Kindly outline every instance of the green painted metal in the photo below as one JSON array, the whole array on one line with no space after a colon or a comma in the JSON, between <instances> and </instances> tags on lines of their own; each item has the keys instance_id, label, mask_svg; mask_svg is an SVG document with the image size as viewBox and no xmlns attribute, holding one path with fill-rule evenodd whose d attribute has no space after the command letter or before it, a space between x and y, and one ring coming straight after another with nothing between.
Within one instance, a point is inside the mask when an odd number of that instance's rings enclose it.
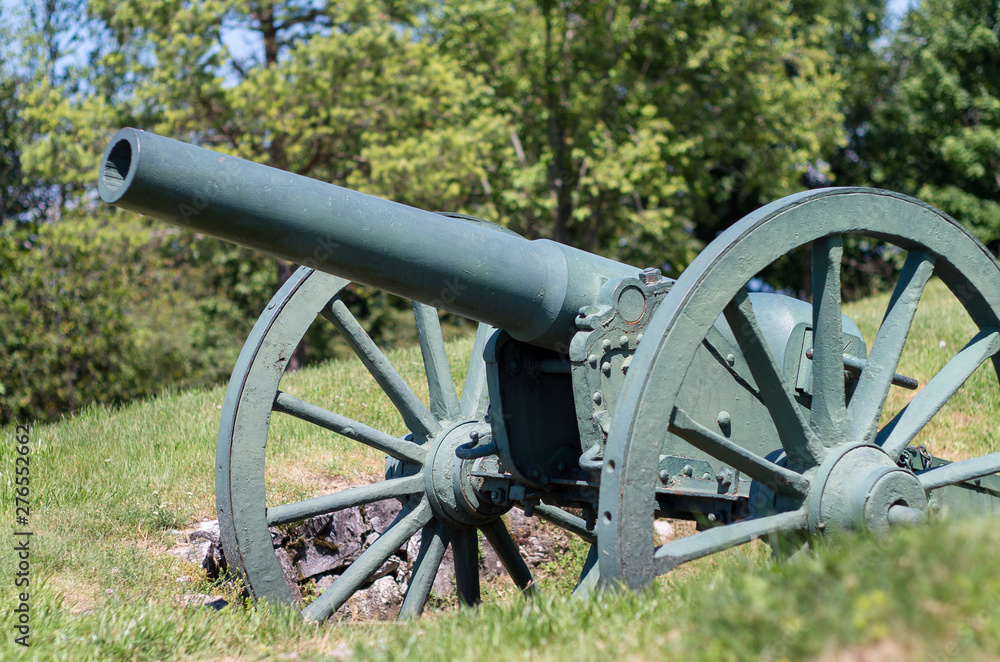
<instances>
[{"instance_id":1,"label":"green painted metal","mask_svg":"<svg viewBox=\"0 0 1000 662\"><path fill-rule=\"evenodd\" d=\"M104 154L98 182L100 196L106 202L364 284L502 328L515 338L565 350L575 330L574 323L579 308L591 304L605 279L632 276L638 269L547 240L530 241L491 226L431 213L127 127L115 134Z\"/></svg>"},{"instance_id":2,"label":"green painted metal","mask_svg":"<svg viewBox=\"0 0 1000 662\"><path fill-rule=\"evenodd\" d=\"M881 529L922 520L937 502L958 491L963 494L951 503L975 512L996 511L1000 495L993 475L1000 470L1000 453L949 464L930 458L934 468L915 473L899 456L926 423L985 359L997 360L997 325L1000 308L1000 267L985 248L952 218L910 197L866 189L827 189L790 196L751 214L714 241L675 282L645 332L645 340L636 351L611 424L601 476L597 525L601 584L641 588L679 564L773 533L820 532L835 528ZM658 547L654 544L653 521L664 508L657 472L663 453L712 459L707 467L733 466L752 477L749 520L716 527ZM960 301L981 332L881 431L878 421L921 294L932 272L938 276ZM840 247L847 235L874 237L908 251L908 259L860 377L845 391L845 339L840 296ZM814 298L811 336L811 357L811 396L795 388L801 366L788 366L794 348L786 349L784 366L757 320L755 301L744 292L749 280L777 259L805 245L812 247ZM713 395L699 379L720 314L725 318L753 380L733 369L728 377L765 402L769 413L737 437L711 428L719 422L695 418L680 405ZM759 447L759 435L774 435L779 443L769 449ZM712 388L726 388L722 378Z\"/></svg>"},{"instance_id":3,"label":"green painted metal","mask_svg":"<svg viewBox=\"0 0 1000 662\"><path fill-rule=\"evenodd\" d=\"M520 588L532 586L531 574L499 516L510 507L479 501L471 473L476 463L457 459L454 448L469 440L468 429L484 429L485 383L482 348L492 329L483 325L477 337L478 357L474 354L460 401L453 391L436 311L414 306L431 396L430 408L424 405L347 310L337 296L348 281L303 267L288 281L267 306L241 352L224 403L217 450L216 479L218 513L224 548L231 564L242 572L252 598L293 604L294 595L273 548L269 528L378 501L396 499L404 503L399 517L317 600L303 610L304 617L319 621L331 616L402 545L419 533L422 543L399 617L414 617L424 608L448 544L453 547L460 599L469 605L479 602L478 550L477 533L480 527ZM387 454L390 463L384 482L348 488L300 502L268 503L264 492L267 439L272 416L289 415ZM330 320L332 329L340 330L412 431L401 439L280 390L280 384L289 355L316 318Z\"/></svg>"},{"instance_id":4,"label":"green painted metal","mask_svg":"<svg viewBox=\"0 0 1000 662\"><path fill-rule=\"evenodd\" d=\"M426 212L135 130L116 133L103 157L98 188L105 201L304 264L268 304L239 357L223 407L217 451L217 505L227 559L243 573L252 597L292 603L296 595L274 551L270 528L384 500L399 500L402 509L394 522L302 614L321 621L341 607L398 548L419 535L421 543L399 617L416 617L424 607L448 546L454 551L457 596L464 605L479 604L478 535L484 535L517 586L531 593L534 579L500 516L516 505L593 543L575 593L613 584L639 588L678 565L761 537L817 535L831 529L862 528L879 531L952 511L1000 512L1000 452L948 464L914 445L917 435L987 358L1000 368L1000 266L970 234L948 216L912 198L870 189L827 189L794 195L762 208L725 232L675 281L547 241L529 241L477 218ZM293 416L326 431L386 454L385 480L290 503L269 503L264 489L268 432L272 416ZM398 411L409 434L397 437L282 390L281 380L291 352L317 318L339 332ZM930 276L939 276L965 308L980 331L886 426L878 425L891 386L917 386L895 370ZM351 279L412 299L429 396L424 403L390 363L338 296ZM845 240L859 236L886 241L908 254L870 353L858 328L842 314L840 268ZM813 304L747 290L759 272L789 253L808 247L811 255ZM481 321L463 390L456 393L438 317L439 308ZM696 519L700 533L655 546L654 521L660 517Z\"/></svg>"}]
</instances>

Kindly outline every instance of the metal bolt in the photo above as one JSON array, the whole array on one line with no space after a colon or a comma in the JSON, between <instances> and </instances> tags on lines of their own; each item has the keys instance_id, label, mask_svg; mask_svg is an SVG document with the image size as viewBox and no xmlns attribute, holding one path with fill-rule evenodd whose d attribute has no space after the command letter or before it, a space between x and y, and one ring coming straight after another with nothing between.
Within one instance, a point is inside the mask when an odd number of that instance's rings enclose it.
<instances>
[{"instance_id":1,"label":"metal bolt","mask_svg":"<svg viewBox=\"0 0 1000 662\"><path fill-rule=\"evenodd\" d=\"M667 470L661 470L658 475L661 482L665 484L667 483L669 478L669 474Z\"/></svg>"},{"instance_id":2,"label":"metal bolt","mask_svg":"<svg viewBox=\"0 0 1000 662\"><path fill-rule=\"evenodd\" d=\"M652 267L644 269L639 275L640 281L645 285L651 285L660 281L662 277L662 273L659 268Z\"/></svg>"},{"instance_id":3,"label":"metal bolt","mask_svg":"<svg viewBox=\"0 0 1000 662\"><path fill-rule=\"evenodd\" d=\"M693 474L693 468L691 465L687 464L683 466L682 470L682 474L686 477L691 477Z\"/></svg>"},{"instance_id":4,"label":"metal bolt","mask_svg":"<svg viewBox=\"0 0 1000 662\"><path fill-rule=\"evenodd\" d=\"M711 480L712 476L709 472L705 472L702 476L702 480Z\"/></svg>"},{"instance_id":5,"label":"metal bolt","mask_svg":"<svg viewBox=\"0 0 1000 662\"><path fill-rule=\"evenodd\" d=\"M713 522L717 521L717 516L713 513L709 513L707 516L709 522Z\"/></svg>"},{"instance_id":6,"label":"metal bolt","mask_svg":"<svg viewBox=\"0 0 1000 662\"><path fill-rule=\"evenodd\" d=\"M723 488L727 489L732 484L733 476L732 472L727 469L721 469L716 475L716 480Z\"/></svg>"},{"instance_id":7,"label":"metal bolt","mask_svg":"<svg viewBox=\"0 0 1000 662\"><path fill-rule=\"evenodd\" d=\"M503 494L502 490L498 489L491 490L490 497L491 501L495 504L501 504L503 500Z\"/></svg>"}]
</instances>

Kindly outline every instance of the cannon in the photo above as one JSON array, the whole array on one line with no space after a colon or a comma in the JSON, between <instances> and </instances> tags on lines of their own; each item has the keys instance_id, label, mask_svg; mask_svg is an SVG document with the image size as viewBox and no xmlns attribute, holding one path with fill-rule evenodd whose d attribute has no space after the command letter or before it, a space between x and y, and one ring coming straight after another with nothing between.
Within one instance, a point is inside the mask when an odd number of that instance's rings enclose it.
<instances>
[{"instance_id":1,"label":"cannon","mask_svg":"<svg viewBox=\"0 0 1000 662\"><path fill-rule=\"evenodd\" d=\"M217 507L226 559L241 572L251 597L292 604L294 596L272 543L273 528L379 501L399 500L399 514L316 599L300 609L306 619L325 620L359 590L399 547L418 535L421 540L399 616L420 614L449 545L453 552L457 595L467 605L480 602L478 547L481 532L519 589L531 591L534 579L501 517L514 506L557 525L591 543L577 591L620 585L639 590L679 565L753 540L792 541L848 529L879 531L950 514L1000 511L1000 452L946 461L923 445L923 431L971 377L985 394L997 388L1000 341L1000 268L989 251L953 218L913 198L869 188L827 188L795 194L761 208L723 232L673 281L655 269L625 265L547 240L530 240L478 218L423 211L134 129L122 129L112 139L101 160L98 187L103 201L303 265L269 302L240 353L222 408L216 467ZM385 455L384 481L274 502L265 489L265 466L272 416L299 418L322 432ZM337 330L392 402L408 432L400 435L337 413L330 401L309 402L281 388L287 360L309 327L320 317ZM427 402L421 399L362 328L340 295L352 281L411 299L427 384ZM924 292L933 275L948 288L971 319L969 340L924 384L896 372ZM870 339L842 311L843 246L877 241L903 263L883 317ZM437 309L479 322L467 376L459 393L454 387ZM811 266L812 302L759 291L759 274L794 252ZM693 520L694 533L663 541L655 524L662 519Z\"/></svg>"}]
</instances>

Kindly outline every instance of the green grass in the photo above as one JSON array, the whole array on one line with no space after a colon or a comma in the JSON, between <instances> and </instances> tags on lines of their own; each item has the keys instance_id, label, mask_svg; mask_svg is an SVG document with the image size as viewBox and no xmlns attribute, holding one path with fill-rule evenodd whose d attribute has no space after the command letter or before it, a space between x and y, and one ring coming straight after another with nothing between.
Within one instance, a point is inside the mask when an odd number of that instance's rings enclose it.
<instances>
[{"instance_id":1,"label":"green grass","mask_svg":"<svg viewBox=\"0 0 1000 662\"><path fill-rule=\"evenodd\" d=\"M309 625L287 610L242 607L230 586L210 583L196 568L165 553L178 537L171 531L214 516L214 443L224 388L164 395L117 410L92 408L69 420L32 427L32 648L25 650L13 643L12 610L15 606L13 539L13 427L0 430L0 511L4 521L0 558L0 659L76 660L187 659L378 659L649 660L667 657L695 660L836 659L839 653L867 653L873 659L990 659L1000 654L1000 531L995 522L944 522L895 533L883 541L860 535L824 540L811 553L774 565L764 544L757 543L679 568L642 595L605 595L586 600L566 599L584 551L581 544L545 571L541 598L524 601L504 583L484 587L485 607L462 612L441 601L442 609L415 623ZM377 476L384 466L379 454L317 434L313 427L287 417L275 417L269 451L268 488L273 498L304 498L335 485ZM998 397L995 374L982 368L920 437L935 454L956 458L997 450ZM297 395L391 431L402 431L398 416L367 374L352 362L339 362L291 374L282 387ZM925 382L973 335L972 325L939 282L930 283L899 371ZM850 304L846 310L872 342L888 295ZM402 374L420 392L420 356L414 348L389 353ZM184 594L222 594L234 603L220 612L181 605ZM472 339L451 343L456 379L463 376ZM888 417L913 395L894 389Z\"/></svg>"}]
</instances>

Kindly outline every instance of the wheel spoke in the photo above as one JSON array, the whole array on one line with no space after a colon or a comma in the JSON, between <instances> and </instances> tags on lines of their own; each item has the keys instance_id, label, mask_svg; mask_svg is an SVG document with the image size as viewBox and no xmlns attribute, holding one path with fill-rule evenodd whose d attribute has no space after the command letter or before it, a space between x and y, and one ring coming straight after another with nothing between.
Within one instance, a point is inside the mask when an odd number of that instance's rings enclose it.
<instances>
[{"instance_id":1,"label":"wheel spoke","mask_svg":"<svg viewBox=\"0 0 1000 662\"><path fill-rule=\"evenodd\" d=\"M762 400L769 411L774 422L782 445L789 459L789 464L796 468L809 468L820 463L825 453L822 444L805 419L790 391L756 320L750 300L745 290L741 290L724 310L725 316L757 385Z\"/></svg>"},{"instance_id":2,"label":"wheel spoke","mask_svg":"<svg viewBox=\"0 0 1000 662\"><path fill-rule=\"evenodd\" d=\"M432 520L422 531L420 550L412 571L409 584L399 614L400 620L418 616L426 604L446 550L448 542L442 527L436 520Z\"/></svg>"},{"instance_id":3,"label":"wheel spoke","mask_svg":"<svg viewBox=\"0 0 1000 662\"><path fill-rule=\"evenodd\" d=\"M694 421L683 409L675 407L668 430L692 445L765 485L779 492L803 498L808 494L809 480L802 475L773 463Z\"/></svg>"},{"instance_id":4,"label":"wheel spoke","mask_svg":"<svg viewBox=\"0 0 1000 662\"><path fill-rule=\"evenodd\" d=\"M993 328L987 328L982 330L954 357L925 386L879 433L876 441L890 457L897 457L931 419L965 382L982 363L1000 350L1000 332Z\"/></svg>"},{"instance_id":5,"label":"wheel spoke","mask_svg":"<svg viewBox=\"0 0 1000 662\"><path fill-rule=\"evenodd\" d=\"M573 597L587 597L598 587L600 579L600 572L598 560L599 551L596 542L591 544L588 554L586 558L577 584L572 594Z\"/></svg>"},{"instance_id":6,"label":"wheel spoke","mask_svg":"<svg viewBox=\"0 0 1000 662\"><path fill-rule=\"evenodd\" d=\"M920 300L926 285L933 272L934 257L922 251L912 251L908 255L896 285L885 315L868 356L848 409L852 429L855 439L868 442L876 435L879 419Z\"/></svg>"},{"instance_id":7,"label":"wheel spoke","mask_svg":"<svg viewBox=\"0 0 1000 662\"><path fill-rule=\"evenodd\" d=\"M452 536L452 542L457 592L460 602L465 605L472 606L481 603L480 592L478 541L478 530L474 528L460 528L455 530Z\"/></svg>"},{"instance_id":8,"label":"wheel spoke","mask_svg":"<svg viewBox=\"0 0 1000 662\"><path fill-rule=\"evenodd\" d=\"M747 520L731 524L712 528L668 543L657 548L654 555L654 559L657 575L663 574L684 563L775 533L803 530L807 527L807 515L805 509Z\"/></svg>"},{"instance_id":9,"label":"wheel spoke","mask_svg":"<svg viewBox=\"0 0 1000 662\"><path fill-rule=\"evenodd\" d=\"M534 581L530 570L521 556L517 546L502 520L498 518L482 528L483 533L516 585L526 594L534 594Z\"/></svg>"},{"instance_id":10,"label":"wheel spoke","mask_svg":"<svg viewBox=\"0 0 1000 662\"><path fill-rule=\"evenodd\" d=\"M485 412L486 400L486 368L483 353L487 342L496 329L486 324L480 324L478 328L471 354L469 366L461 397L460 408L462 415L466 417L479 417Z\"/></svg>"},{"instance_id":11,"label":"wheel spoke","mask_svg":"<svg viewBox=\"0 0 1000 662\"><path fill-rule=\"evenodd\" d=\"M534 507L534 512L537 516L573 533L590 543L596 543L596 534L592 531L587 529L585 520L566 511L558 507L540 503Z\"/></svg>"},{"instance_id":12,"label":"wheel spoke","mask_svg":"<svg viewBox=\"0 0 1000 662\"><path fill-rule=\"evenodd\" d=\"M437 309L415 301L413 305L415 321L428 382L430 410L438 420L457 420L460 415L460 408L449 364Z\"/></svg>"},{"instance_id":13,"label":"wheel spoke","mask_svg":"<svg viewBox=\"0 0 1000 662\"><path fill-rule=\"evenodd\" d=\"M325 495L311 499L267 508L267 526L276 526L335 512L348 508L368 504L390 498L394 498L422 492L424 488L424 478L422 474L389 479L374 484L349 488L333 494Z\"/></svg>"},{"instance_id":14,"label":"wheel spoke","mask_svg":"<svg viewBox=\"0 0 1000 662\"><path fill-rule=\"evenodd\" d=\"M390 556L431 519L431 509L426 499L420 499L416 505L404 508L386 531L371 544L317 600L303 610L303 615L306 619L321 622L325 620L345 603Z\"/></svg>"},{"instance_id":15,"label":"wheel spoke","mask_svg":"<svg viewBox=\"0 0 1000 662\"><path fill-rule=\"evenodd\" d=\"M850 440L850 435L846 407L843 350L840 273L842 253L842 240L840 236L830 236L812 242L813 339L812 396L810 411L810 424L825 447L831 447Z\"/></svg>"},{"instance_id":16,"label":"wheel spoke","mask_svg":"<svg viewBox=\"0 0 1000 662\"><path fill-rule=\"evenodd\" d=\"M381 431L297 398L287 393L279 391L273 406L274 411L291 415L366 445L400 460L422 465L426 458L426 449L415 443L393 437Z\"/></svg>"},{"instance_id":17,"label":"wheel spoke","mask_svg":"<svg viewBox=\"0 0 1000 662\"><path fill-rule=\"evenodd\" d=\"M960 461L933 468L917 475L923 489L930 490L965 481L971 480L1000 472L1000 452Z\"/></svg>"},{"instance_id":18,"label":"wheel spoke","mask_svg":"<svg viewBox=\"0 0 1000 662\"><path fill-rule=\"evenodd\" d=\"M404 381L389 361L367 334L340 298L335 296L321 314L336 326L346 341L393 403L402 416L407 428L417 435L428 439L440 430L440 426L430 411Z\"/></svg>"}]
</instances>

